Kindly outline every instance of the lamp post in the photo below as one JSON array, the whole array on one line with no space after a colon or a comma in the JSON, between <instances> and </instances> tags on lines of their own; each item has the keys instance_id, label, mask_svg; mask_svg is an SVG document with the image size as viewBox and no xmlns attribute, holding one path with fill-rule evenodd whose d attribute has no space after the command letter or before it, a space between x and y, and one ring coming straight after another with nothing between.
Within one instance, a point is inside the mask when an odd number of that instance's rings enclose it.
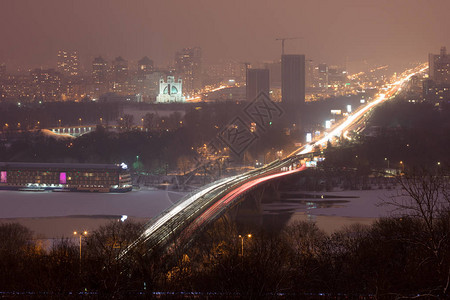
<instances>
[{"instance_id":1,"label":"lamp post","mask_svg":"<svg viewBox=\"0 0 450 300\"><path fill-rule=\"evenodd\" d=\"M79 253L80 263L81 265L82 255L82 236L85 236L89 233L86 231L79 232L75 231L73 233L76 237L78 234L79 238Z\"/></svg>"},{"instance_id":2,"label":"lamp post","mask_svg":"<svg viewBox=\"0 0 450 300\"><path fill-rule=\"evenodd\" d=\"M241 255L243 258L244 254L244 238L246 237L250 239L252 236L251 234L247 234L246 236L239 235L239 237L241 240Z\"/></svg>"},{"instance_id":3,"label":"lamp post","mask_svg":"<svg viewBox=\"0 0 450 300\"><path fill-rule=\"evenodd\" d=\"M387 169L389 169L389 160L386 156L384 159L386 162L387 160Z\"/></svg>"}]
</instances>

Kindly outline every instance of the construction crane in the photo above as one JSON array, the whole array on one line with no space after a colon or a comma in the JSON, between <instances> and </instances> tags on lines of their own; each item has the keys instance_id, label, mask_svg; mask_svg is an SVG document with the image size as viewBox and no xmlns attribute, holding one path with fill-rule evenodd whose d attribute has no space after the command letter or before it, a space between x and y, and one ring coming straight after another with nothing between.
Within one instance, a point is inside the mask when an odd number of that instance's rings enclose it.
<instances>
[{"instance_id":1,"label":"construction crane","mask_svg":"<svg viewBox=\"0 0 450 300\"><path fill-rule=\"evenodd\" d=\"M293 37L289 38L277 38L274 40L280 41L281 39L282 45L282 55L286 54L285 53L284 48L285 50L285 40L291 40L300 39L304 39L301 37Z\"/></svg>"}]
</instances>

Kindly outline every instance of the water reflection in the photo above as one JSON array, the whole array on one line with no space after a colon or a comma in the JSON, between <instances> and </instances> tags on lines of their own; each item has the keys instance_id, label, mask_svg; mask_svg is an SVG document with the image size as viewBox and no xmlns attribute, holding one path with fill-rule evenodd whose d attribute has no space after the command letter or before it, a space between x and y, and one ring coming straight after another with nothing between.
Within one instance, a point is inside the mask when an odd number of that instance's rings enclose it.
<instances>
[{"instance_id":1,"label":"water reflection","mask_svg":"<svg viewBox=\"0 0 450 300\"><path fill-rule=\"evenodd\" d=\"M269 228L282 228L296 221L303 221L314 222L323 230L329 233L335 232L345 226L356 223L371 224L380 216L387 213L380 210L376 205L381 195L377 192L354 192L347 194L320 193L312 194L301 192L283 192L278 202L263 203L262 206L264 227Z\"/></svg>"}]
</instances>

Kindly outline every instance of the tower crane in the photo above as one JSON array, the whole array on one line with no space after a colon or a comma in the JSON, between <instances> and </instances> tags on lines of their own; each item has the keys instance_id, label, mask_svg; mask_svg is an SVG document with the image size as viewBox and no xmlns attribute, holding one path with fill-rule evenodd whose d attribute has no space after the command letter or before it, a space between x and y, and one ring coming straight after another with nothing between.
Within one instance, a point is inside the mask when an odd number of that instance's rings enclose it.
<instances>
[{"instance_id":1,"label":"tower crane","mask_svg":"<svg viewBox=\"0 0 450 300\"><path fill-rule=\"evenodd\" d=\"M286 54L285 53L284 48L285 50L285 41L288 40L303 39L302 37L292 37L290 38L278 38L274 39L277 41L281 41L282 47L282 55Z\"/></svg>"}]
</instances>

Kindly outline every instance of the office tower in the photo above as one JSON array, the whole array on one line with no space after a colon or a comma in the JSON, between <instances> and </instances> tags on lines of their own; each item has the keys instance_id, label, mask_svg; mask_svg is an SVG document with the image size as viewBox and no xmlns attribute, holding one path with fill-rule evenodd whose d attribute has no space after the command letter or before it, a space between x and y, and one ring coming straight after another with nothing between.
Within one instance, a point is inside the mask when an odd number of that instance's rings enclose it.
<instances>
[{"instance_id":1,"label":"office tower","mask_svg":"<svg viewBox=\"0 0 450 300\"><path fill-rule=\"evenodd\" d=\"M433 54L429 54L429 77L433 80L435 84L440 85L446 85L450 84L450 55L447 55L446 51L446 47L441 47L440 53L439 55Z\"/></svg>"},{"instance_id":2,"label":"office tower","mask_svg":"<svg viewBox=\"0 0 450 300\"><path fill-rule=\"evenodd\" d=\"M57 70L62 74L65 76L78 76L79 74L79 60L77 51L60 50L58 51L57 64Z\"/></svg>"},{"instance_id":3,"label":"office tower","mask_svg":"<svg viewBox=\"0 0 450 300\"><path fill-rule=\"evenodd\" d=\"M303 105L305 101L305 55L296 55L290 54L288 55L282 55L281 68L282 101L285 106L293 108L299 107Z\"/></svg>"},{"instance_id":4,"label":"office tower","mask_svg":"<svg viewBox=\"0 0 450 300\"><path fill-rule=\"evenodd\" d=\"M178 76L182 79L184 87L185 92L191 95L194 93L199 91L202 87L202 77L201 79L202 65L201 61L202 53L201 48L197 47L192 48L185 48L175 54L175 69Z\"/></svg>"},{"instance_id":5,"label":"office tower","mask_svg":"<svg viewBox=\"0 0 450 300\"><path fill-rule=\"evenodd\" d=\"M270 87L270 78L268 69L247 69L247 74L246 97L248 101L251 101L257 97L260 92L263 92L269 95Z\"/></svg>"},{"instance_id":6,"label":"office tower","mask_svg":"<svg viewBox=\"0 0 450 300\"><path fill-rule=\"evenodd\" d=\"M144 57L138 61L138 67L137 71L138 77L142 78L146 75L148 75L152 73L153 71L153 61L146 56Z\"/></svg>"},{"instance_id":7,"label":"office tower","mask_svg":"<svg viewBox=\"0 0 450 300\"><path fill-rule=\"evenodd\" d=\"M94 84L104 84L107 82L108 72L108 64L106 60L104 60L100 55L93 60L92 65L92 76Z\"/></svg>"}]
</instances>

